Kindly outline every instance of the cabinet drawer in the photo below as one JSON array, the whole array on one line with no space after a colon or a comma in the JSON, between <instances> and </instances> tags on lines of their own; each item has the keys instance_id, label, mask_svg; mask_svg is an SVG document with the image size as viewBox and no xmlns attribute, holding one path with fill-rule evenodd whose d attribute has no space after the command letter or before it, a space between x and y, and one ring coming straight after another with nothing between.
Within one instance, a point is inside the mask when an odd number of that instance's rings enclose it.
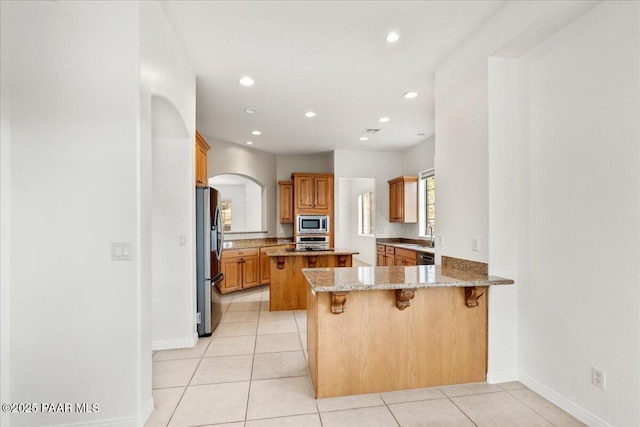
<instances>
[{"instance_id":1,"label":"cabinet drawer","mask_svg":"<svg viewBox=\"0 0 640 427\"><path fill-rule=\"evenodd\" d=\"M402 257L415 261L417 259L417 255L416 251L409 250L400 248L396 248L396 250L395 254Z\"/></svg>"},{"instance_id":2,"label":"cabinet drawer","mask_svg":"<svg viewBox=\"0 0 640 427\"><path fill-rule=\"evenodd\" d=\"M250 248L248 249L231 249L223 250L223 258L240 257L257 256L258 254L258 248Z\"/></svg>"},{"instance_id":3,"label":"cabinet drawer","mask_svg":"<svg viewBox=\"0 0 640 427\"><path fill-rule=\"evenodd\" d=\"M384 253L385 251L385 245L382 245L378 244L377 247L377 252L380 253Z\"/></svg>"},{"instance_id":4,"label":"cabinet drawer","mask_svg":"<svg viewBox=\"0 0 640 427\"><path fill-rule=\"evenodd\" d=\"M386 253L389 254L395 254L395 249L397 248L390 246L386 246Z\"/></svg>"}]
</instances>

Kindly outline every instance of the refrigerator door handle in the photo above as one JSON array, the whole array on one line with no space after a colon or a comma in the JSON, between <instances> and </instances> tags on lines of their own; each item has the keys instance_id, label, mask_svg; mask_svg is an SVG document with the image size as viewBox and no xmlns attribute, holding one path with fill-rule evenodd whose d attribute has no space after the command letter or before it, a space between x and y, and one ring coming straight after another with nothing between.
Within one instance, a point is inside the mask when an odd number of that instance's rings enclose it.
<instances>
[{"instance_id":1,"label":"refrigerator door handle","mask_svg":"<svg viewBox=\"0 0 640 427\"><path fill-rule=\"evenodd\" d=\"M204 251L203 255L204 261L204 276L210 278L211 274L211 261L210 257L211 247L211 241L205 237L204 239ZM210 191L207 187L204 192L204 203L203 210L204 208L205 230L210 230L212 225L211 223L210 210ZM206 298L205 301L209 301Z\"/></svg>"},{"instance_id":2,"label":"refrigerator door handle","mask_svg":"<svg viewBox=\"0 0 640 427\"><path fill-rule=\"evenodd\" d=\"M222 217L221 210L220 206L217 205L215 215L215 230L212 230L212 241L215 241L216 248L215 248L217 260L221 259L224 239L224 227L222 223ZM220 243L218 246L217 235L218 232L220 235Z\"/></svg>"}]
</instances>

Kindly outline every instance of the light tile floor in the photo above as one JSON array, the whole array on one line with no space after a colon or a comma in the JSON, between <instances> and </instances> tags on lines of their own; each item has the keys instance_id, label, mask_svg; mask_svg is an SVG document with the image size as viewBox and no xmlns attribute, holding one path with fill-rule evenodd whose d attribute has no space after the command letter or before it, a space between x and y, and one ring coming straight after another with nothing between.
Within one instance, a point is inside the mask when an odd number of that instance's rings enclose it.
<instances>
[{"instance_id":1,"label":"light tile floor","mask_svg":"<svg viewBox=\"0 0 640 427\"><path fill-rule=\"evenodd\" d=\"M188 349L157 351L153 354L153 393L155 410L145 426L150 427L224 426L245 427L426 426L577 426L582 423L518 382L497 385L479 383L314 400L306 359L306 313L302 311L268 312L269 295L268 287L261 287L223 296L223 318L211 337L200 339L195 347Z\"/></svg>"}]
</instances>

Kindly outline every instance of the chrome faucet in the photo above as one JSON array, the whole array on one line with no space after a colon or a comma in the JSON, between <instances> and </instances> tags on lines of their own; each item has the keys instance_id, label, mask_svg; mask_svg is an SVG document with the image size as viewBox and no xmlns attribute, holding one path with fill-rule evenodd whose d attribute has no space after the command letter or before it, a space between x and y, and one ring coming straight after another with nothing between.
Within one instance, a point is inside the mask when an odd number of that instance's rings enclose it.
<instances>
[{"instance_id":1,"label":"chrome faucet","mask_svg":"<svg viewBox=\"0 0 640 427\"><path fill-rule=\"evenodd\" d=\"M427 233L430 234L430 245L431 247L435 247L434 236L434 231L432 226L428 226L427 229Z\"/></svg>"}]
</instances>

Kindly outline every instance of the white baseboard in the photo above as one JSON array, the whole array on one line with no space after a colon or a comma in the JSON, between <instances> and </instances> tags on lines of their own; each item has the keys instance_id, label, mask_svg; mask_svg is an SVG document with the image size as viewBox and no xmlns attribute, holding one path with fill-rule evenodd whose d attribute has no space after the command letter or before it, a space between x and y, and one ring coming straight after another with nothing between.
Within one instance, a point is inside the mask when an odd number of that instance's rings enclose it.
<instances>
[{"instance_id":1,"label":"white baseboard","mask_svg":"<svg viewBox=\"0 0 640 427\"><path fill-rule=\"evenodd\" d=\"M507 371L499 371L487 372L487 377L486 382L492 384L502 383L514 381L518 381L518 375L517 371L513 370Z\"/></svg>"},{"instance_id":2,"label":"white baseboard","mask_svg":"<svg viewBox=\"0 0 640 427\"><path fill-rule=\"evenodd\" d=\"M147 422L151 415L154 410L154 401L153 397L150 397L150 398L140 415L138 421L138 425L143 427L146 422Z\"/></svg>"},{"instance_id":3,"label":"white baseboard","mask_svg":"<svg viewBox=\"0 0 640 427\"><path fill-rule=\"evenodd\" d=\"M584 423L591 427L611 427L607 423L584 409L578 406L564 397L528 376L524 374L520 373L519 377L519 381L532 390L573 416Z\"/></svg>"},{"instance_id":4,"label":"white baseboard","mask_svg":"<svg viewBox=\"0 0 640 427\"><path fill-rule=\"evenodd\" d=\"M197 331L191 338L179 340L159 341L152 341L152 351L161 350L179 349L186 348L190 348L195 346L198 340L198 336Z\"/></svg>"}]
</instances>

